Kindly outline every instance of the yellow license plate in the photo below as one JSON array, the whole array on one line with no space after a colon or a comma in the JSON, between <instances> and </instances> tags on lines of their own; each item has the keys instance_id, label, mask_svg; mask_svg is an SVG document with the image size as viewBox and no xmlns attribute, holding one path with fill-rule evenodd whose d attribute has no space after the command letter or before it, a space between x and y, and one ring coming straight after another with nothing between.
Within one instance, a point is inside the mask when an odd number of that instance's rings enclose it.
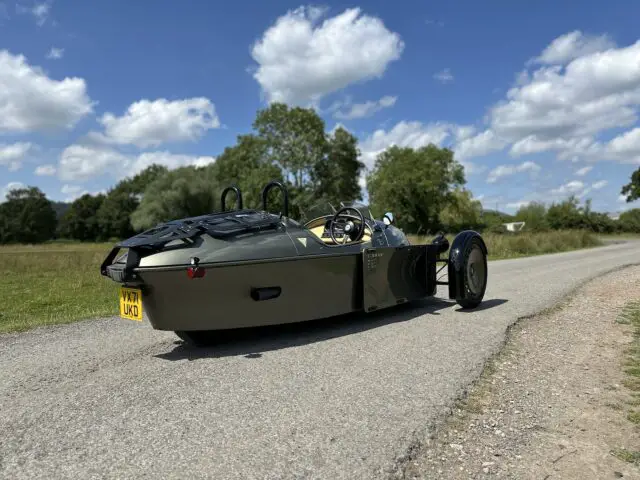
<instances>
[{"instance_id":1,"label":"yellow license plate","mask_svg":"<svg viewBox=\"0 0 640 480\"><path fill-rule=\"evenodd\" d=\"M142 305L141 290L132 288L121 287L119 295L120 302L120 316L123 318L138 321L143 321L142 310Z\"/></svg>"}]
</instances>

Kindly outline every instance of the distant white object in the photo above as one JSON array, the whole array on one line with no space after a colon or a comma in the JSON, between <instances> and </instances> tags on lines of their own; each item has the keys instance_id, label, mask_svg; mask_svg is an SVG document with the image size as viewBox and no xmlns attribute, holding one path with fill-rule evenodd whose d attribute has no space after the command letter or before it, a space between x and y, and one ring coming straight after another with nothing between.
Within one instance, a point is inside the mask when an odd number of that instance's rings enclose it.
<instances>
[{"instance_id":1,"label":"distant white object","mask_svg":"<svg viewBox=\"0 0 640 480\"><path fill-rule=\"evenodd\" d=\"M525 225L525 222L512 222L508 223L503 223L503 224L507 230L512 232L521 231Z\"/></svg>"}]
</instances>

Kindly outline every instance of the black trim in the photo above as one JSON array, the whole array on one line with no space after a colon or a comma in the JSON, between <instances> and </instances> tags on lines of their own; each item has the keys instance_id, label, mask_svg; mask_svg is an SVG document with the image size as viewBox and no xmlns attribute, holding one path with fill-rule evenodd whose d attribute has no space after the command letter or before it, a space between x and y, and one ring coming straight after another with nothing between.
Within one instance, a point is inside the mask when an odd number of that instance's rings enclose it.
<instances>
[{"instance_id":1,"label":"black trim","mask_svg":"<svg viewBox=\"0 0 640 480\"><path fill-rule=\"evenodd\" d=\"M221 210L223 213L226 209L226 201L225 203L226 196L230 191L234 191L236 194L236 200L237 206L236 210L243 210L243 203L242 194L239 188L235 185L230 185L224 189L221 195Z\"/></svg>"},{"instance_id":2,"label":"black trim","mask_svg":"<svg viewBox=\"0 0 640 480\"><path fill-rule=\"evenodd\" d=\"M263 209L266 213L267 209L267 197L269 192L272 188L277 187L282 191L283 195L283 212L281 212L281 215L287 217L289 216L289 201L288 192L285 186L281 182L273 180L264 187L262 193Z\"/></svg>"},{"instance_id":3,"label":"black trim","mask_svg":"<svg viewBox=\"0 0 640 480\"><path fill-rule=\"evenodd\" d=\"M251 298L255 301L264 301L277 298L280 296L282 290L280 286L274 286L270 287L252 288L250 294Z\"/></svg>"}]
</instances>

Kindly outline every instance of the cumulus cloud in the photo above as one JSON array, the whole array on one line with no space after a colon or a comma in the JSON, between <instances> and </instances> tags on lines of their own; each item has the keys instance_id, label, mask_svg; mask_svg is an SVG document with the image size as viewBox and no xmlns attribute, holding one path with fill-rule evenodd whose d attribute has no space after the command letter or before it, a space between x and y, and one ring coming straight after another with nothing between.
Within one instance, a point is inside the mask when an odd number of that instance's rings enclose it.
<instances>
[{"instance_id":1,"label":"cumulus cloud","mask_svg":"<svg viewBox=\"0 0 640 480\"><path fill-rule=\"evenodd\" d=\"M24 133L64 128L71 129L85 116L92 113L93 105L87 94L85 79L75 77L56 80L48 77L40 68L31 66L23 55L14 55L6 50L0 50L0 133Z\"/></svg>"},{"instance_id":2,"label":"cumulus cloud","mask_svg":"<svg viewBox=\"0 0 640 480\"><path fill-rule=\"evenodd\" d=\"M370 168L374 165L376 157L386 149L393 145L404 147L419 148L432 143L440 146L451 135L452 125L445 123L436 123L426 124L416 121L411 122L401 121L388 131L381 129L377 130L363 141L360 146L362 154L362 159L366 166Z\"/></svg>"},{"instance_id":3,"label":"cumulus cloud","mask_svg":"<svg viewBox=\"0 0 640 480\"><path fill-rule=\"evenodd\" d=\"M433 75L434 80L435 79L441 83L449 83L453 81L454 77L449 68L446 68L442 70Z\"/></svg>"},{"instance_id":4,"label":"cumulus cloud","mask_svg":"<svg viewBox=\"0 0 640 480\"><path fill-rule=\"evenodd\" d=\"M64 49L62 48L52 47L49 51L46 56L47 59L58 59L62 58L64 53Z\"/></svg>"},{"instance_id":5,"label":"cumulus cloud","mask_svg":"<svg viewBox=\"0 0 640 480\"><path fill-rule=\"evenodd\" d=\"M475 127L455 124L444 122L424 123L416 121L400 121L389 130L379 129L370 134L360 145L361 159L369 169L373 167L377 156L389 147L395 145L401 147L420 148L431 143L440 147L447 147L453 150L455 159L463 165L467 174L474 174L484 171L484 167L472 163L467 160L472 157L485 155L495 149L500 140L489 131L477 133Z\"/></svg>"},{"instance_id":6,"label":"cumulus cloud","mask_svg":"<svg viewBox=\"0 0 640 480\"><path fill-rule=\"evenodd\" d=\"M494 183L502 178L511 176L519 173L528 172L531 174L535 174L542 170L540 166L534 162L530 161L526 161L517 165L500 165L489 172L487 179L487 183Z\"/></svg>"},{"instance_id":7,"label":"cumulus cloud","mask_svg":"<svg viewBox=\"0 0 640 480\"><path fill-rule=\"evenodd\" d=\"M85 180L107 174L116 179L120 179L129 176L134 175L154 163L164 165L170 168L192 165L197 166L203 166L215 161L215 157L207 156L195 156L175 154L163 151L153 152L147 152L137 155L124 154L104 146L74 144L68 147L62 152L58 167L58 175L61 180L73 182Z\"/></svg>"},{"instance_id":8,"label":"cumulus cloud","mask_svg":"<svg viewBox=\"0 0 640 480\"><path fill-rule=\"evenodd\" d=\"M335 110L333 115L335 119L350 120L369 117L383 109L393 107L397 100L397 96L385 96L376 101L369 101L362 103L352 104L350 99L346 102L336 102L329 110Z\"/></svg>"},{"instance_id":9,"label":"cumulus cloud","mask_svg":"<svg viewBox=\"0 0 640 480\"><path fill-rule=\"evenodd\" d=\"M43 26L46 22L49 17L51 8L51 4L52 3L49 1L37 3L29 7L19 4L21 3L16 4L16 12L19 14L29 14L33 16L38 26Z\"/></svg>"},{"instance_id":10,"label":"cumulus cloud","mask_svg":"<svg viewBox=\"0 0 640 480\"><path fill-rule=\"evenodd\" d=\"M584 176L588 173L593 169L593 166L586 166L577 170L575 173L576 176Z\"/></svg>"},{"instance_id":11,"label":"cumulus cloud","mask_svg":"<svg viewBox=\"0 0 640 480\"><path fill-rule=\"evenodd\" d=\"M57 170L55 166L50 164L47 164L43 165L37 166L34 172L36 175L41 176L51 176L55 174Z\"/></svg>"},{"instance_id":12,"label":"cumulus cloud","mask_svg":"<svg viewBox=\"0 0 640 480\"><path fill-rule=\"evenodd\" d=\"M514 86L508 91L506 99L493 107L489 115L490 128L496 135L512 145L510 151L513 156L517 156L548 151L557 151L559 159L575 159L581 157L592 160L608 159L628 163L637 163L635 159L616 149L616 140L606 144L597 141L597 136L608 129L631 127L637 120L637 109L640 104L640 41L628 46L618 48L605 36L598 37L588 36L578 32L572 32L553 41L542 53L536 62L544 64L533 72L524 71ZM635 138L626 139L635 145Z\"/></svg>"},{"instance_id":13,"label":"cumulus cloud","mask_svg":"<svg viewBox=\"0 0 640 480\"><path fill-rule=\"evenodd\" d=\"M101 117L100 122L105 128L105 132L102 138L105 142L120 144L131 144L143 148L171 142L186 141L194 141L202 137L208 129L220 128L220 123L213 104L209 99L201 97L172 101L163 98L152 101L146 100L141 100L131 104L123 116L116 116L111 113L106 113ZM94 134L94 138L101 136Z\"/></svg>"},{"instance_id":14,"label":"cumulus cloud","mask_svg":"<svg viewBox=\"0 0 640 480\"><path fill-rule=\"evenodd\" d=\"M0 166L4 166L8 167L9 171L13 171L17 170L21 167L23 159L25 158L29 151L34 148L33 144L29 142L19 142L11 144L6 144L0 143Z\"/></svg>"},{"instance_id":15,"label":"cumulus cloud","mask_svg":"<svg viewBox=\"0 0 640 480\"><path fill-rule=\"evenodd\" d=\"M404 43L398 34L388 30L379 18L361 14L361 8L351 8L320 23L321 17L326 13L326 9L300 7L281 16L276 21L251 48L251 54L257 65L252 75L260 85L269 102L283 102L291 104L306 104L317 103L324 96L354 83L381 77L391 62L399 59L404 48Z\"/></svg>"},{"instance_id":16,"label":"cumulus cloud","mask_svg":"<svg viewBox=\"0 0 640 480\"><path fill-rule=\"evenodd\" d=\"M579 57L607 50L615 47L615 43L606 35L588 35L576 30L563 35L553 40L533 62L544 64L563 64Z\"/></svg>"}]
</instances>

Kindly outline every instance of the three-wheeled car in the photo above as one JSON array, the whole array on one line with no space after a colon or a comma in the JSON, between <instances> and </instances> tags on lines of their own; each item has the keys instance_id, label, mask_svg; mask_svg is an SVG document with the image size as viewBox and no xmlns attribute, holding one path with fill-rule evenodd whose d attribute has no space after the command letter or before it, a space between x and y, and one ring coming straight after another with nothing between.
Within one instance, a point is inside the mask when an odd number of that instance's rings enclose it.
<instances>
[{"instance_id":1,"label":"three-wheeled car","mask_svg":"<svg viewBox=\"0 0 640 480\"><path fill-rule=\"evenodd\" d=\"M487 248L480 234L470 230L459 232L450 246L443 234L426 244L411 244L404 232L395 226L393 215L387 212L381 220L374 219L367 206L359 203L342 204L336 207L323 201L296 220L290 218L288 191L282 183L273 180L262 190L262 209L244 209L242 203L242 194L236 186L227 187L222 193L220 212L166 222L116 244L101 266L100 273L121 284L119 295L120 317L141 321L144 312L154 329L174 331L181 339L199 345L214 330L271 325L305 321L359 311L370 312L434 295L438 285L448 285L448 296L464 308L474 308L483 300L487 283ZM270 213L267 206L268 193L275 188L280 189L283 201L282 212ZM231 191L236 193L236 209L226 211L225 198ZM440 281L436 275L447 267L448 281ZM116 257L122 248L127 252Z\"/></svg>"}]
</instances>

